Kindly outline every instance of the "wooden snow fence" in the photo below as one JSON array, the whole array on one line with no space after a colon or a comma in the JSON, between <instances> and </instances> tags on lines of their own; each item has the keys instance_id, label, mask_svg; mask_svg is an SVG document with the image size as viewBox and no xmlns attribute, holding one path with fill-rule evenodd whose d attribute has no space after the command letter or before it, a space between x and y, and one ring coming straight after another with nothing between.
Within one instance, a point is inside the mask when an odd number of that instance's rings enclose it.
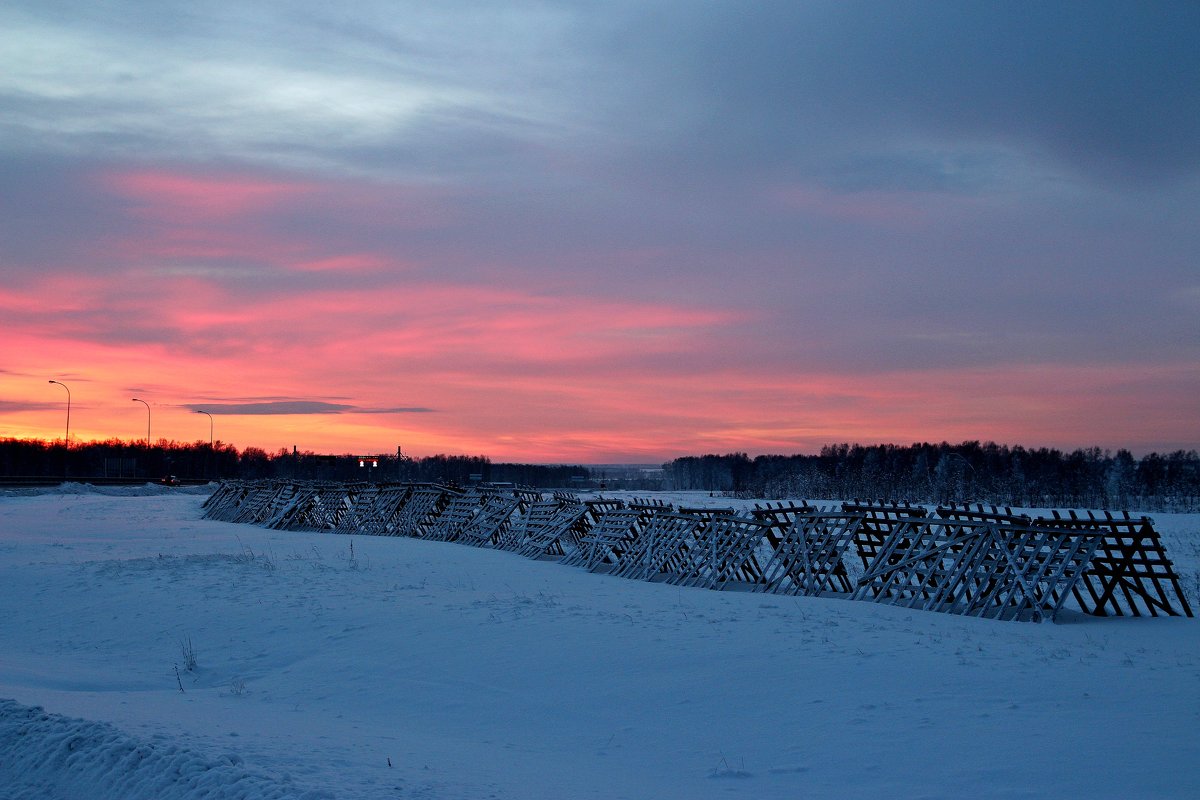
<instances>
[{"instance_id":1,"label":"wooden snow fence","mask_svg":"<svg viewBox=\"0 0 1200 800\"><path fill-rule=\"evenodd\" d=\"M599 552L598 543L595 539L596 535L607 536L600 528L605 515L614 511L624 510L625 504L622 500L601 498L581 501L585 507L585 513L576 528L578 535L574 543L574 548L568 551L560 560L563 565L588 567L591 558Z\"/></svg>"},{"instance_id":2,"label":"wooden snow fence","mask_svg":"<svg viewBox=\"0 0 1200 800\"><path fill-rule=\"evenodd\" d=\"M221 504L220 508L213 509L211 518L231 522L254 524L261 524L285 504L295 491L292 485L286 482L265 479L249 481L242 484L240 491L231 492Z\"/></svg>"},{"instance_id":3,"label":"wooden snow fence","mask_svg":"<svg viewBox=\"0 0 1200 800\"><path fill-rule=\"evenodd\" d=\"M703 522L690 541L684 541L677 560L665 572L668 583L711 589L722 589L736 586L750 588L763 584L764 574L758 555L772 528L771 522L728 514L720 514L712 516L694 515Z\"/></svg>"},{"instance_id":4,"label":"wooden snow fence","mask_svg":"<svg viewBox=\"0 0 1200 800\"><path fill-rule=\"evenodd\" d=\"M307 484L294 487L292 492L288 493L282 506L276 508L272 516L263 522L264 527L291 530L333 530L337 528L339 516L344 510L347 493L345 488L337 484Z\"/></svg>"},{"instance_id":5,"label":"wooden snow fence","mask_svg":"<svg viewBox=\"0 0 1200 800\"><path fill-rule=\"evenodd\" d=\"M364 532L376 535L398 535L397 521L420 486L412 484L398 484L386 486L380 489Z\"/></svg>"},{"instance_id":6,"label":"wooden snow fence","mask_svg":"<svg viewBox=\"0 0 1200 800\"><path fill-rule=\"evenodd\" d=\"M578 499L574 494L558 493L551 501L532 491L477 487L465 492L430 484L335 484L262 480L223 482L203 504L206 519L250 523L281 529L411 536L489 546L629 578L711 589L739 588L789 595L833 595L911 608L1006 620L1043 620L1068 607L1099 616L1194 616L1153 520L1124 513L1067 511L1033 519L1004 507L976 505L939 506L931 516L924 508L897 503L853 501L838 508L820 508L801 502L759 505L745 517L728 508L678 508L658 500ZM863 569L852 563L851 545Z\"/></svg>"},{"instance_id":7,"label":"wooden snow fence","mask_svg":"<svg viewBox=\"0 0 1200 800\"><path fill-rule=\"evenodd\" d=\"M511 496L518 501L518 509L522 512L533 503L543 500L542 493L534 490L517 488L511 491Z\"/></svg>"},{"instance_id":8,"label":"wooden snow fence","mask_svg":"<svg viewBox=\"0 0 1200 800\"><path fill-rule=\"evenodd\" d=\"M275 529L282 529L287 527L289 523L309 501L316 494L316 488L310 484L300 485L288 481L282 488L270 505L268 516L259 522L263 527Z\"/></svg>"},{"instance_id":9,"label":"wooden snow fence","mask_svg":"<svg viewBox=\"0 0 1200 800\"><path fill-rule=\"evenodd\" d=\"M566 554L568 546L575 547L582 532L580 528L587 510L585 505L579 501L553 499L537 501L531 504L497 541L497 547L513 551L530 558L560 558Z\"/></svg>"},{"instance_id":10,"label":"wooden snow fence","mask_svg":"<svg viewBox=\"0 0 1200 800\"><path fill-rule=\"evenodd\" d=\"M760 584L763 574L759 554L771 525L761 520L724 513L701 514L667 510L666 505L636 504L628 508L605 513L584 542L589 551L585 564L591 571L604 571L623 577L713 589Z\"/></svg>"},{"instance_id":11,"label":"wooden snow fence","mask_svg":"<svg viewBox=\"0 0 1200 800\"><path fill-rule=\"evenodd\" d=\"M842 504L842 512L863 515L863 519L859 526L855 536L855 544L858 555L864 570L874 563L883 547L901 523L910 519L927 517L927 511L922 507L887 501L868 501L857 500Z\"/></svg>"},{"instance_id":12,"label":"wooden snow fence","mask_svg":"<svg viewBox=\"0 0 1200 800\"><path fill-rule=\"evenodd\" d=\"M735 516L735 509L731 507L718 508L681 506L678 507L678 513L701 517L707 522L718 516Z\"/></svg>"},{"instance_id":13,"label":"wooden snow fence","mask_svg":"<svg viewBox=\"0 0 1200 800\"><path fill-rule=\"evenodd\" d=\"M453 491L434 484L416 484L412 489L403 505L396 509L388 523L386 535L422 538L437 517L450 501Z\"/></svg>"},{"instance_id":14,"label":"wooden snow fence","mask_svg":"<svg viewBox=\"0 0 1200 800\"><path fill-rule=\"evenodd\" d=\"M336 530L340 527L352 508L356 487L351 485L335 483L326 483L326 490L322 496L322 504L325 511L328 529Z\"/></svg>"},{"instance_id":15,"label":"wooden snow fence","mask_svg":"<svg viewBox=\"0 0 1200 800\"><path fill-rule=\"evenodd\" d=\"M458 537L461 530L481 509L485 498L480 492L469 490L460 494L452 494L447 504L427 526L423 538L442 541L451 541Z\"/></svg>"},{"instance_id":16,"label":"wooden snow fence","mask_svg":"<svg viewBox=\"0 0 1200 800\"><path fill-rule=\"evenodd\" d=\"M641 511L651 513L657 513L665 511L674 511L675 509L673 505L663 500L654 498L632 498L627 502L627 507Z\"/></svg>"},{"instance_id":17,"label":"wooden snow fence","mask_svg":"<svg viewBox=\"0 0 1200 800\"><path fill-rule=\"evenodd\" d=\"M248 481L233 484L231 491L221 492L221 496L206 507L206 516L211 519L228 522L234 522L243 515L245 506L256 501L257 497L264 491L262 481Z\"/></svg>"},{"instance_id":18,"label":"wooden snow fence","mask_svg":"<svg viewBox=\"0 0 1200 800\"><path fill-rule=\"evenodd\" d=\"M251 491L250 483L241 481L228 481L220 483L215 491L202 505L204 512L204 517L211 520L232 522L238 508Z\"/></svg>"},{"instance_id":19,"label":"wooden snow fence","mask_svg":"<svg viewBox=\"0 0 1200 800\"><path fill-rule=\"evenodd\" d=\"M347 485L345 507L338 519L335 530L340 533L353 533L364 532L380 490L380 485L371 483L356 483Z\"/></svg>"},{"instance_id":20,"label":"wooden snow fence","mask_svg":"<svg viewBox=\"0 0 1200 800\"><path fill-rule=\"evenodd\" d=\"M580 541L578 553L564 558L561 563L583 567L594 572L610 572L615 570L627 551L631 549L650 518L660 512L671 511L672 507L664 503L649 503L634 501L627 505L615 500L589 501L589 511L595 515L587 531Z\"/></svg>"},{"instance_id":21,"label":"wooden snow fence","mask_svg":"<svg viewBox=\"0 0 1200 800\"><path fill-rule=\"evenodd\" d=\"M1081 579L1072 588L1073 605L1083 612L1097 616L1151 615L1194 616L1180 583L1151 518L1130 516L1129 512L1052 511L1051 516L1034 519L1024 515L1014 515L1010 508L978 505L953 505L938 508L936 513L943 518L964 519L1037 525L1041 527L1099 531L1105 534Z\"/></svg>"},{"instance_id":22,"label":"wooden snow fence","mask_svg":"<svg viewBox=\"0 0 1200 800\"><path fill-rule=\"evenodd\" d=\"M847 594L854 590L845 559L866 516L861 513L822 511L809 507L808 511L788 512L786 524L781 518L771 526L770 534L774 538L772 555L764 570L762 591L784 594L816 596L828 592Z\"/></svg>"},{"instance_id":23,"label":"wooden snow fence","mask_svg":"<svg viewBox=\"0 0 1200 800\"><path fill-rule=\"evenodd\" d=\"M633 549L642 552L642 545L636 541L645 529L648 521L658 514L675 512L675 506L660 499L631 498L626 505L626 509L637 514L638 524L632 529L633 537L626 542L626 546L616 553L616 558L611 564L610 572L617 573L619 566L628 567L630 559L634 556L626 555L626 551Z\"/></svg>"},{"instance_id":24,"label":"wooden snow fence","mask_svg":"<svg viewBox=\"0 0 1200 800\"><path fill-rule=\"evenodd\" d=\"M255 484L247 494L242 503L239 504L231 522L261 525L276 514L288 502L295 491L294 486L287 482L263 481Z\"/></svg>"},{"instance_id":25,"label":"wooden snow fence","mask_svg":"<svg viewBox=\"0 0 1200 800\"><path fill-rule=\"evenodd\" d=\"M412 492L413 486L406 484L382 484L373 491L366 491L362 502L356 505L356 516L359 522L358 531L368 535L390 535L394 527L393 521L398 513L406 504Z\"/></svg>"},{"instance_id":26,"label":"wooden snow fence","mask_svg":"<svg viewBox=\"0 0 1200 800\"><path fill-rule=\"evenodd\" d=\"M496 546L496 542L504 536L513 514L519 509L520 501L516 496L508 497L498 494L491 494L486 497L482 506L476 515L469 520L460 528L454 541L481 547L486 546Z\"/></svg>"},{"instance_id":27,"label":"wooden snow fence","mask_svg":"<svg viewBox=\"0 0 1200 800\"><path fill-rule=\"evenodd\" d=\"M587 515L592 523L597 522L601 515L610 511L624 509L626 504L620 499L600 497L583 501L587 508Z\"/></svg>"},{"instance_id":28,"label":"wooden snow fence","mask_svg":"<svg viewBox=\"0 0 1200 800\"><path fill-rule=\"evenodd\" d=\"M684 551L704 522L701 518L672 511L664 511L648 515L639 534L620 557L610 572L623 577L645 580L659 580L681 563Z\"/></svg>"},{"instance_id":29,"label":"wooden snow fence","mask_svg":"<svg viewBox=\"0 0 1200 800\"><path fill-rule=\"evenodd\" d=\"M1029 619L1038 621L1055 616L1082 576L1104 535L1098 532L979 520L915 518L899 519L859 582L853 598L919 609L998 619Z\"/></svg>"},{"instance_id":30,"label":"wooden snow fence","mask_svg":"<svg viewBox=\"0 0 1200 800\"><path fill-rule=\"evenodd\" d=\"M756 504L751 513L754 518L772 523L772 532L769 536L769 540L772 547L777 545L781 532L787 528L800 516L813 513L819 510L804 501L797 502L784 502Z\"/></svg>"},{"instance_id":31,"label":"wooden snow fence","mask_svg":"<svg viewBox=\"0 0 1200 800\"><path fill-rule=\"evenodd\" d=\"M1011 508L978 504L952 504L947 506L938 506L935 511L936 516L946 519L968 520L1005 523L1012 524L1027 524L1033 521L1028 515L1018 515L1013 513Z\"/></svg>"},{"instance_id":32,"label":"wooden snow fence","mask_svg":"<svg viewBox=\"0 0 1200 800\"><path fill-rule=\"evenodd\" d=\"M577 556L569 562L564 558L564 563L582 567L593 572L608 572L619 562L621 557L629 548L640 532L643 513L631 508L614 508L601 514L581 542Z\"/></svg>"},{"instance_id":33,"label":"wooden snow fence","mask_svg":"<svg viewBox=\"0 0 1200 800\"><path fill-rule=\"evenodd\" d=\"M1039 517L1034 523L1052 529L1099 535L1102 539L1082 580L1072 587L1072 595L1082 611L1097 616L1158 615L1193 617L1193 612L1181 587L1172 562L1167 556L1160 536L1149 517L1134 517L1127 513L1054 511L1051 517Z\"/></svg>"},{"instance_id":34,"label":"wooden snow fence","mask_svg":"<svg viewBox=\"0 0 1200 800\"><path fill-rule=\"evenodd\" d=\"M281 522L312 494L311 484L298 485L294 482L281 482L278 486L278 490L272 497L265 509L265 515L256 522L264 527L271 528L277 528Z\"/></svg>"}]
</instances>

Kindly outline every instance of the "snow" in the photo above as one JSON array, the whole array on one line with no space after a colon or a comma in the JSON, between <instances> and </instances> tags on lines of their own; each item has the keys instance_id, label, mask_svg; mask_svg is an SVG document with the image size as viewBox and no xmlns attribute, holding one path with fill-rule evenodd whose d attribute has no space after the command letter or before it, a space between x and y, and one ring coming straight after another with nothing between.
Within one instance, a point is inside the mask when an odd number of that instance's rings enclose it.
<instances>
[{"instance_id":1,"label":"snow","mask_svg":"<svg viewBox=\"0 0 1200 800\"><path fill-rule=\"evenodd\" d=\"M1174 797L1200 797L1200 628L1194 619L1094 619L1067 613L1052 624L997 622L838 600L710 591L625 580L496 551L414 539L274 531L200 519L206 492L144 487L134 491L65 490L0 494L0 699L0 798L445 798ZM1193 600L1200 559L1200 515L1153 515ZM736 501L691 495L684 502L727 506ZM195 670L185 668L188 644L197 656Z\"/></svg>"}]
</instances>

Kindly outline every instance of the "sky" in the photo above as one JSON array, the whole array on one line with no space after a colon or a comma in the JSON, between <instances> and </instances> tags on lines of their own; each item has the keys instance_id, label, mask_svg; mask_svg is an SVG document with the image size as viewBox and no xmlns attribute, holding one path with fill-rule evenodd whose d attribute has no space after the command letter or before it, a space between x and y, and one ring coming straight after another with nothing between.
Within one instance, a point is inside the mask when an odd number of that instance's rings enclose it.
<instances>
[{"instance_id":1,"label":"sky","mask_svg":"<svg viewBox=\"0 0 1200 800\"><path fill-rule=\"evenodd\" d=\"M573 2L287 2L72 2L9 0L0 14L0 437L64 438L69 390L71 441L145 438L196 441L214 437L236 445L343 453L474 454L498 460L593 463L650 462L711 452L810 453L829 443L991 440L1021 446L1131 448L1135 453L1200 448L1200 10L1196 2Z\"/></svg>"}]
</instances>

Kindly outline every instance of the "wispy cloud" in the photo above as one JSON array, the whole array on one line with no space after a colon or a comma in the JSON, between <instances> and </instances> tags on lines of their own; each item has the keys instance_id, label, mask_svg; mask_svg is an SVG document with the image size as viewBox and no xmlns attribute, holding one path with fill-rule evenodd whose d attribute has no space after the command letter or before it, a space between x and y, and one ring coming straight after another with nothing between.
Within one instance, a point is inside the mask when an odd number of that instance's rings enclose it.
<instances>
[{"instance_id":1,"label":"wispy cloud","mask_svg":"<svg viewBox=\"0 0 1200 800\"><path fill-rule=\"evenodd\" d=\"M384 414L429 413L434 409L418 407L367 408L347 404L319 401L288 400L280 401L245 403L214 403L185 405L193 411L205 411L215 415L303 415L326 414Z\"/></svg>"},{"instance_id":2,"label":"wispy cloud","mask_svg":"<svg viewBox=\"0 0 1200 800\"><path fill-rule=\"evenodd\" d=\"M64 404L60 402L14 401L0 399L0 414L5 413L14 413L32 411L43 411L52 409L57 411L62 409Z\"/></svg>"}]
</instances>

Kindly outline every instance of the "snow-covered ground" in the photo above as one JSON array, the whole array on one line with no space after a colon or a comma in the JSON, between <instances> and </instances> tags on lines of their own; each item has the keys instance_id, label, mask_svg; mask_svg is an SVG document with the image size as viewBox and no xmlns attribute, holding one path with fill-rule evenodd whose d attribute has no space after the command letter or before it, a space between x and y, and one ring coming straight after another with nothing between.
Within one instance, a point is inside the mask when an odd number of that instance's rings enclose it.
<instances>
[{"instance_id":1,"label":"snow-covered ground","mask_svg":"<svg viewBox=\"0 0 1200 800\"><path fill-rule=\"evenodd\" d=\"M174 489L133 496L120 492L0 493L0 800L23 798L662 798L1061 798L1200 797L1200 622L1188 619L1092 619L1066 613L1054 624L997 622L836 600L708 591L617 579L507 553L410 539L273 531L200 519L203 494ZM1200 516L1153 515L1193 593L1200 563Z\"/></svg>"}]
</instances>

